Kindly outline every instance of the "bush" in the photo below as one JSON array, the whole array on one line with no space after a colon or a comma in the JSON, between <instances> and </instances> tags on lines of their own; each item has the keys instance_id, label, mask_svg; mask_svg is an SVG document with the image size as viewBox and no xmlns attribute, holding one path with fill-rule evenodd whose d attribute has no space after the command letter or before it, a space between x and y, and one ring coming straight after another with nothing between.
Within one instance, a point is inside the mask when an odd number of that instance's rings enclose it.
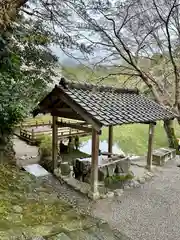
<instances>
[{"instance_id":1,"label":"bush","mask_svg":"<svg viewBox=\"0 0 180 240\"><path fill-rule=\"evenodd\" d=\"M115 175L106 177L104 181L105 183L105 185L113 184L115 183L119 183L117 182L123 183L129 180L132 180L134 176L133 175L133 174L129 172L128 174L124 175Z\"/></svg>"},{"instance_id":2,"label":"bush","mask_svg":"<svg viewBox=\"0 0 180 240\"><path fill-rule=\"evenodd\" d=\"M45 157L53 155L52 154L52 137L48 135L46 135L42 136L39 140L40 141L39 148L41 157Z\"/></svg>"}]
</instances>

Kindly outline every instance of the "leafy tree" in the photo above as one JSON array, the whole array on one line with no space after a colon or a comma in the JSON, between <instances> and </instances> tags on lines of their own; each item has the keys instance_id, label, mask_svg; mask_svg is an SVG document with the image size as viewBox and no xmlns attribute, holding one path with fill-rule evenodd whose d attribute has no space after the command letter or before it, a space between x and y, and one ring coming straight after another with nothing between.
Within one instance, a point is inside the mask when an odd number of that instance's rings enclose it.
<instances>
[{"instance_id":1,"label":"leafy tree","mask_svg":"<svg viewBox=\"0 0 180 240\"><path fill-rule=\"evenodd\" d=\"M14 24L1 36L0 43L0 136L1 146L7 147L9 142L12 131L15 125L26 116L32 107L47 93L49 86L53 81L53 76L55 76L54 69L57 63L57 58L52 53L48 46L53 42L50 32L46 30L45 26L41 22L19 16L18 21Z\"/></svg>"}]
</instances>

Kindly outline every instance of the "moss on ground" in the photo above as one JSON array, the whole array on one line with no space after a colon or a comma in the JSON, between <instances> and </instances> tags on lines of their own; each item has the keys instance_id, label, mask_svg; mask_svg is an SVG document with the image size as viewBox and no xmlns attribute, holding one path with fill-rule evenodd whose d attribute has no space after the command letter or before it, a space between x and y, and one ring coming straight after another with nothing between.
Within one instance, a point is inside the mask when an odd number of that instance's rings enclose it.
<instances>
[{"instance_id":1,"label":"moss on ground","mask_svg":"<svg viewBox=\"0 0 180 240\"><path fill-rule=\"evenodd\" d=\"M43 187L41 182L32 176L25 172L22 172L15 167L8 165L1 165L0 170L0 180L1 178L0 187L0 240L9 239L9 236L19 236L23 231L27 236L40 235L49 236L49 235L58 233L62 231L68 231L76 229L80 229L87 226L88 217L77 214L74 209L70 205L65 202L58 199L57 194L53 192L52 188Z\"/></svg>"}]
</instances>

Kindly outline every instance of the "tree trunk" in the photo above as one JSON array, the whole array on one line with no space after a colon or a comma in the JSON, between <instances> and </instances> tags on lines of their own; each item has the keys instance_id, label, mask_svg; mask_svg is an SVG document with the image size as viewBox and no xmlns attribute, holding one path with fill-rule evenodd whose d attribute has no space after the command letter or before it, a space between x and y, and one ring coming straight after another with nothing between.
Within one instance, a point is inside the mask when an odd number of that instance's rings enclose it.
<instances>
[{"instance_id":1,"label":"tree trunk","mask_svg":"<svg viewBox=\"0 0 180 240\"><path fill-rule=\"evenodd\" d=\"M14 21L18 12L20 7L24 5L28 0L2 0L0 4L0 32L1 32L7 29L11 23L12 22Z\"/></svg>"},{"instance_id":2,"label":"tree trunk","mask_svg":"<svg viewBox=\"0 0 180 240\"><path fill-rule=\"evenodd\" d=\"M168 138L169 147L172 148L176 149L177 154L180 154L180 152L178 150L178 143L175 132L174 127L174 120L166 120L168 121L164 121L164 128Z\"/></svg>"},{"instance_id":3,"label":"tree trunk","mask_svg":"<svg viewBox=\"0 0 180 240\"><path fill-rule=\"evenodd\" d=\"M16 163L15 158L15 152L13 146L13 144L11 136L5 136L7 137L3 136L3 138L1 135L0 142L0 164L9 163L14 164Z\"/></svg>"}]
</instances>

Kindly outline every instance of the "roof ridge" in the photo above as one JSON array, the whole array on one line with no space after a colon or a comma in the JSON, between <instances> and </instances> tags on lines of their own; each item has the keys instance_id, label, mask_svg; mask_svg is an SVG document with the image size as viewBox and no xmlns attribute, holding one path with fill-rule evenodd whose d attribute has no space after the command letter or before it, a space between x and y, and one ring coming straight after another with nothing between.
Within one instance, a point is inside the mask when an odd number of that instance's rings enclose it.
<instances>
[{"instance_id":1,"label":"roof ridge","mask_svg":"<svg viewBox=\"0 0 180 240\"><path fill-rule=\"evenodd\" d=\"M124 93L135 94L139 94L139 89L135 88L137 89L120 88L105 85L101 85L99 86L95 84L86 83L82 83L70 81L62 77L59 83L60 86L66 89L68 88L72 88L84 90L95 90L101 92L109 92Z\"/></svg>"}]
</instances>

